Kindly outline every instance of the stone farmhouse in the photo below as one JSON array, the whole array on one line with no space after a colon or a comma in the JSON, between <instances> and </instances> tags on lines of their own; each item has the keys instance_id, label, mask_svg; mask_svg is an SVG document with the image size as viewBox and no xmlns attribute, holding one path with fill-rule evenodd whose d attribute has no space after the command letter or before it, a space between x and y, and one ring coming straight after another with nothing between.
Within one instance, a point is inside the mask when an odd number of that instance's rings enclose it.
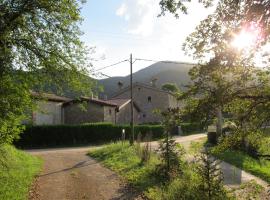
<instances>
[{"instance_id":1,"label":"stone farmhouse","mask_svg":"<svg viewBox=\"0 0 270 200\"><path fill-rule=\"evenodd\" d=\"M110 122L116 124L128 124L130 121L130 111L131 107L130 103L131 103L130 99L122 99L106 100L102 100L91 98L85 98L85 97L78 100L74 100L64 103L63 107L64 117L64 124L77 124L95 122ZM140 110L138 106L134 102L134 116L140 116ZM136 118L134 123L138 123L138 118Z\"/></svg>"},{"instance_id":2,"label":"stone farmhouse","mask_svg":"<svg viewBox=\"0 0 270 200\"><path fill-rule=\"evenodd\" d=\"M133 96L134 102L138 105L141 110L141 116L139 122L140 124L147 123L151 123L160 122L161 120L161 116L155 113L155 110L159 109L157 110L163 111L167 109L168 108L173 108L178 107L180 106L178 102L176 96L171 93L160 89L156 87L154 83L151 84L153 85L148 85L141 83L137 82L133 84ZM114 95L113 95L112 99L117 98L129 98L130 96L130 86L127 87L122 89L121 89Z\"/></svg>"},{"instance_id":3,"label":"stone farmhouse","mask_svg":"<svg viewBox=\"0 0 270 200\"><path fill-rule=\"evenodd\" d=\"M121 99L103 100L92 98L83 97L75 100L64 97L58 96L53 94L45 93L40 94L38 93L32 92L32 95L36 102L37 109L31 112L31 120L30 120L33 125L46 125L69 124L80 124L85 123L104 122L108 122L116 124L126 124L130 123L130 117L131 103L130 99ZM134 103L134 119L134 123L137 124L139 123L140 114L140 110L137 104ZM28 120L23 123L30 123Z\"/></svg>"},{"instance_id":4,"label":"stone farmhouse","mask_svg":"<svg viewBox=\"0 0 270 200\"><path fill-rule=\"evenodd\" d=\"M39 94L39 93L32 92L33 97L36 99L38 109L32 112L32 123L35 125L40 125L44 124L48 125L65 124L80 124L84 123L107 122L118 124L130 124L131 112L130 86L124 88L119 88L119 91L109 99L103 100L96 98L82 97L78 99L70 99L68 98L46 93ZM133 83L133 105L134 123L137 124L156 123L161 121L161 116L154 112L157 110L165 110L170 107L172 108L180 106L175 96L171 93L160 89L152 85L148 85L140 83Z\"/></svg>"}]
</instances>

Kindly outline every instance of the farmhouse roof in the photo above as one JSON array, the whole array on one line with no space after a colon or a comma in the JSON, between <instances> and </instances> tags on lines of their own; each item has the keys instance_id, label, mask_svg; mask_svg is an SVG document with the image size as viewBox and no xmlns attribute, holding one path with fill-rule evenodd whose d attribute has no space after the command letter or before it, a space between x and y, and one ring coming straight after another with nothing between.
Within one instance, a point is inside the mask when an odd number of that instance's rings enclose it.
<instances>
[{"instance_id":1,"label":"farmhouse roof","mask_svg":"<svg viewBox=\"0 0 270 200\"><path fill-rule=\"evenodd\" d=\"M106 101L114 104L117 104L119 110L120 110L130 103L131 101L131 99L123 98L112 98L114 99L110 99ZM136 102L133 101L133 104L136 110L140 112L140 109L136 103Z\"/></svg>"},{"instance_id":2,"label":"farmhouse roof","mask_svg":"<svg viewBox=\"0 0 270 200\"><path fill-rule=\"evenodd\" d=\"M118 107L118 105L114 103L109 102L107 101L94 98L86 97L81 97L78 99L74 99L70 101L65 103L65 105L69 105L73 103L77 103L85 101L93 103L104 106Z\"/></svg>"},{"instance_id":3,"label":"farmhouse roof","mask_svg":"<svg viewBox=\"0 0 270 200\"><path fill-rule=\"evenodd\" d=\"M50 93L41 93L33 91L30 91L31 94L34 98L48 100L46 101L62 102L68 102L72 100L72 99L66 97L60 96Z\"/></svg>"}]
</instances>

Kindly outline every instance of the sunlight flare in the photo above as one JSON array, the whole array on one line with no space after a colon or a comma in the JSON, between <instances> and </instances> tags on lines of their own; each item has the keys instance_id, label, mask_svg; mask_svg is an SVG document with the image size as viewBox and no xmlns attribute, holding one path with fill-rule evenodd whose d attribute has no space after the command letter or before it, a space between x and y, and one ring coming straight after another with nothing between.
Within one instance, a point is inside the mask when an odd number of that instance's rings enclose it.
<instances>
[{"instance_id":1,"label":"sunlight flare","mask_svg":"<svg viewBox=\"0 0 270 200\"><path fill-rule=\"evenodd\" d=\"M249 31L243 30L237 35L235 35L235 36L231 44L232 44L233 47L240 49L244 49L255 45L256 43L257 38L258 34L257 31Z\"/></svg>"}]
</instances>

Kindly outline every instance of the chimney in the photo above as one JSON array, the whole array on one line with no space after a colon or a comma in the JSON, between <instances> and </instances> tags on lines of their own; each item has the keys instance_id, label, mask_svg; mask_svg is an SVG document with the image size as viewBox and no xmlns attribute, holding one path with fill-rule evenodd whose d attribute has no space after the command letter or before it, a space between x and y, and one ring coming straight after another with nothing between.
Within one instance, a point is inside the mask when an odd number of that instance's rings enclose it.
<instances>
[{"instance_id":1,"label":"chimney","mask_svg":"<svg viewBox=\"0 0 270 200\"><path fill-rule=\"evenodd\" d=\"M118 88L120 91L123 87L123 83L124 82L120 81L116 84L118 84Z\"/></svg>"},{"instance_id":2,"label":"chimney","mask_svg":"<svg viewBox=\"0 0 270 200\"><path fill-rule=\"evenodd\" d=\"M153 87L156 87L156 83L158 79L156 78L152 78L150 83L151 83L152 88Z\"/></svg>"}]
</instances>

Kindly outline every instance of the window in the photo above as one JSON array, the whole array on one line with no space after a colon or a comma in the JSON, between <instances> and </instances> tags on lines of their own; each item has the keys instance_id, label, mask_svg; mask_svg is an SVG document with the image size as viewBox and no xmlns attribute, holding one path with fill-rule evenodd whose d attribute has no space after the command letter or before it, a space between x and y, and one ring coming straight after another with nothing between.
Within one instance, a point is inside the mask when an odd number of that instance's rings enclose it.
<instances>
[{"instance_id":1,"label":"window","mask_svg":"<svg viewBox=\"0 0 270 200\"><path fill-rule=\"evenodd\" d=\"M109 115L113 114L112 113L111 109L109 109Z\"/></svg>"},{"instance_id":2,"label":"window","mask_svg":"<svg viewBox=\"0 0 270 200\"><path fill-rule=\"evenodd\" d=\"M140 89L142 88L138 87L138 91L142 90Z\"/></svg>"},{"instance_id":3,"label":"window","mask_svg":"<svg viewBox=\"0 0 270 200\"><path fill-rule=\"evenodd\" d=\"M143 114L143 118L147 117L146 116L146 114Z\"/></svg>"},{"instance_id":4,"label":"window","mask_svg":"<svg viewBox=\"0 0 270 200\"><path fill-rule=\"evenodd\" d=\"M152 102L151 101L151 96L148 96L148 103Z\"/></svg>"}]
</instances>

